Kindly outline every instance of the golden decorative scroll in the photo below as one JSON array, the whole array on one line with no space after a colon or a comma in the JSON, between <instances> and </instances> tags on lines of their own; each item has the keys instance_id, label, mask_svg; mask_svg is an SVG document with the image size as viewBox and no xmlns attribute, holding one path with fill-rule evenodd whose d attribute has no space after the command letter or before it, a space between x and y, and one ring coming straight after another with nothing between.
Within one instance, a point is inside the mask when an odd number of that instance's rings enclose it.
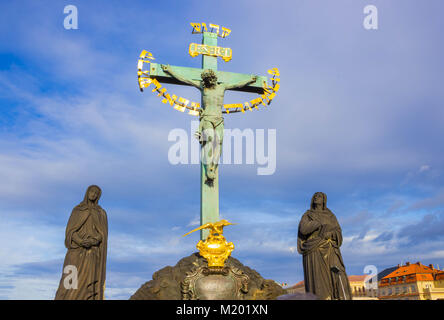
<instances>
[{"instance_id":1,"label":"golden decorative scroll","mask_svg":"<svg viewBox=\"0 0 444 320\"><path fill-rule=\"evenodd\" d=\"M203 44L191 43L189 46L189 53L192 57L196 57L200 54L205 55L220 57L226 62L230 61L232 58L232 49L230 48L226 48L215 46L211 46Z\"/></svg>"}]
</instances>

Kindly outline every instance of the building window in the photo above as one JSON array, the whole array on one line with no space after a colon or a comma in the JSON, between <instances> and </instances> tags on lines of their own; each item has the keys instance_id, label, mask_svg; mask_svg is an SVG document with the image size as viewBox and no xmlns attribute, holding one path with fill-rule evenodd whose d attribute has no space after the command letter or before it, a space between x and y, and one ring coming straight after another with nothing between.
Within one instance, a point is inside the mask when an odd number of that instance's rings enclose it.
<instances>
[{"instance_id":1,"label":"building window","mask_svg":"<svg viewBox=\"0 0 444 320\"><path fill-rule=\"evenodd\" d=\"M413 293L416 292L416 288L413 284L411 287L411 290Z\"/></svg>"}]
</instances>

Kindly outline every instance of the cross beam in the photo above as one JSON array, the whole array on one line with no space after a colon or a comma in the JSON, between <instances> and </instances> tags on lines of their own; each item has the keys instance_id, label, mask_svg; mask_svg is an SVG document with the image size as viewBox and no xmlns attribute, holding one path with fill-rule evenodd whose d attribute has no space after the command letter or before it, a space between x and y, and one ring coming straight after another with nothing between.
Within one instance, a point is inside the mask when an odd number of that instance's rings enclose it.
<instances>
[{"instance_id":1,"label":"cross beam","mask_svg":"<svg viewBox=\"0 0 444 320\"><path fill-rule=\"evenodd\" d=\"M179 81L172 77L168 74L163 71L160 64L154 63L150 63L150 77L156 78L159 82L164 83L174 84L181 85L190 85ZM252 76L252 75L229 72L220 71L216 71L218 82L223 83L238 83L248 79ZM204 69L175 66L171 66L174 72L178 74L193 80L201 81L201 74ZM264 76L259 76L255 83L250 84L242 88L231 89L234 91L248 92L252 93L263 94L264 92L263 88L266 83L268 78Z\"/></svg>"}]
</instances>

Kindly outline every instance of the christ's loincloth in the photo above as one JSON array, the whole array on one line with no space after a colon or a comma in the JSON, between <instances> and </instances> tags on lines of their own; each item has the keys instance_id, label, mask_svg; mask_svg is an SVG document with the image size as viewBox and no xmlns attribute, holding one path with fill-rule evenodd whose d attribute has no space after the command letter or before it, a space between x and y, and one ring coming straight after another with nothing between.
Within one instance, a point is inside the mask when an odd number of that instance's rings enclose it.
<instances>
[{"instance_id":1,"label":"christ's loincloth","mask_svg":"<svg viewBox=\"0 0 444 320\"><path fill-rule=\"evenodd\" d=\"M211 123L212 127L215 129L221 124L224 122L224 118L222 116L210 115L205 115L200 118L201 126L203 127L204 122L208 122Z\"/></svg>"},{"instance_id":2,"label":"christ's loincloth","mask_svg":"<svg viewBox=\"0 0 444 320\"><path fill-rule=\"evenodd\" d=\"M222 126L223 129L224 119L222 116L214 115L204 115L200 117L200 122L198 131L199 139L200 142L203 142L203 138L202 131L210 128L214 130L214 134L216 134L216 129L221 126ZM224 138L218 136L219 140L223 139Z\"/></svg>"}]
</instances>

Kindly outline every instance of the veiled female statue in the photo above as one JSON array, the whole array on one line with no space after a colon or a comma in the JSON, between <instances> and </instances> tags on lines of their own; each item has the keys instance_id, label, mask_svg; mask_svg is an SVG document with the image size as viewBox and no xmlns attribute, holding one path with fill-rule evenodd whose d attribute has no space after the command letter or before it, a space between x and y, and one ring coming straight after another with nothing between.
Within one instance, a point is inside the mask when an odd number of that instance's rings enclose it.
<instances>
[{"instance_id":1,"label":"veiled female statue","mask_svg":"<svg viewBox=\"0 0 444 320\"><path fill-rule=\"evenodd\" d=\"M66 228L66 232L65 245L68 250L64 262L64 270L55 299L58 300L103 300L105 283L108 229L107 217L106 213L98 204L101 194L101 189L95 185L90 185L87 190L83 201L73 209Z\"/></svg>"},{"instance_id":2,"label":"veiled female statue","mask_svg":"<svg viewBox=\"0 0 444 320\"><path fill-rule=\"evenodd\" d=\"M327 198L323 192L318 192L313 195L310 208L302 217L299 225L298 236L298 252L303 255L303 262L305 289L306 291L315 295L320 299L331 300L347 300L351 299L351 290L340 250L342 243L342 233L338 222L335 216L326 206Z\"/></svg>"}]
</instances>

